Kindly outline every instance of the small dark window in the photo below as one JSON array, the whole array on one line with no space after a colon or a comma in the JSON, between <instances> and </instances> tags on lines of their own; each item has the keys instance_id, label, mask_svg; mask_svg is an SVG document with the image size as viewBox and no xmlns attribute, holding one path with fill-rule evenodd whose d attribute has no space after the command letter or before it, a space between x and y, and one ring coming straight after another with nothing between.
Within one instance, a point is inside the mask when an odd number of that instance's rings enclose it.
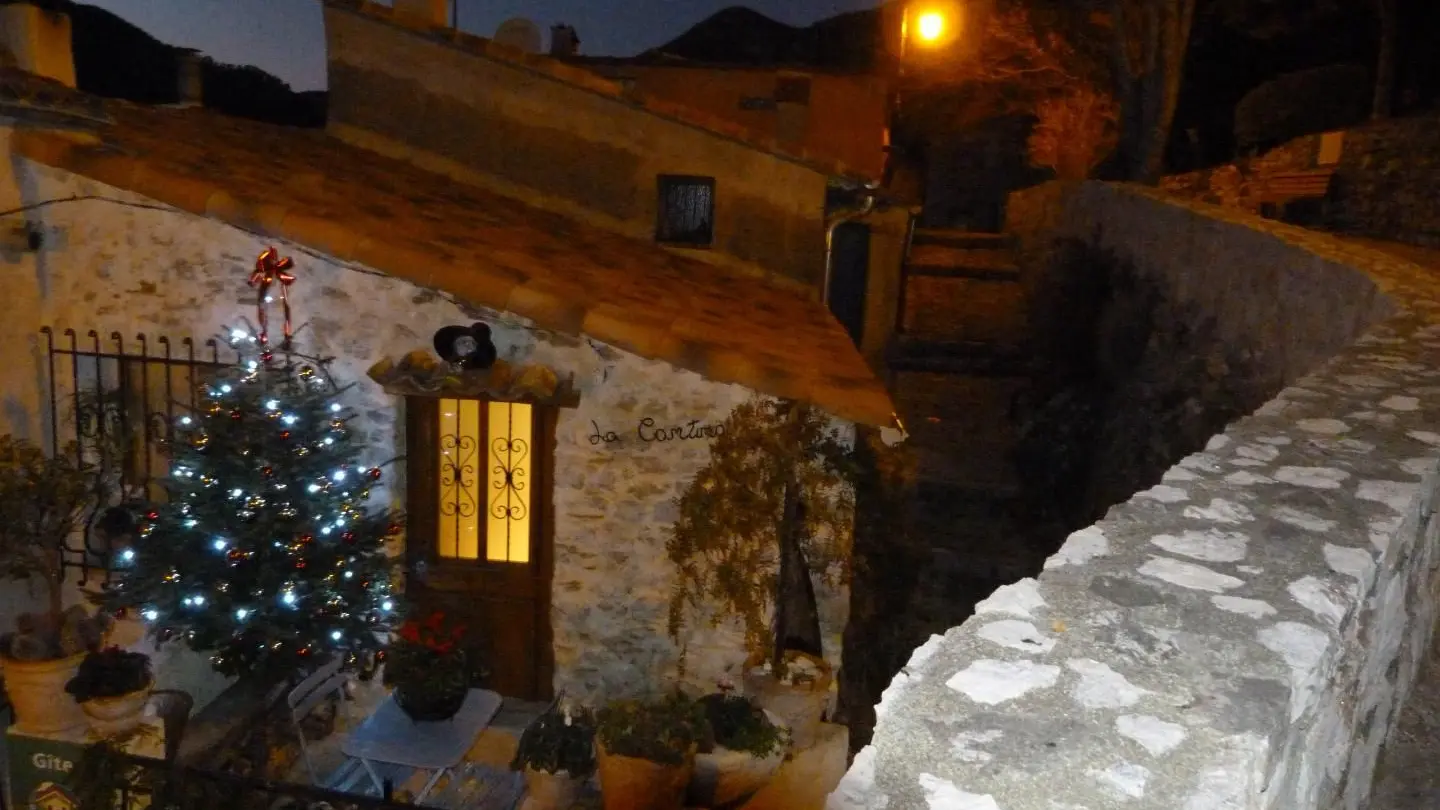
<instances>
[{"instance_id":1,"label":"small dark window","mask_svg":"<svg viewBox=\"0 0 1440 810\"><path fill-rule=\"evenodd\" d=\"M811 78L804 76L783 76L776 79L775 101L781 103L789 103L801 105L809 105L811 90Z\"/></svg>"},{"instance_id":2,"label":"small dark window","mask_svg":"<svg viewBox=\"0 0 1440 810\"><path fill-rule=\"evenodd\" d=\"M712 244L714 235L714 179L706 177L680 176L659 176L658 216L656 238L658 242L694 246L707 246Z\"/></svg>"}]
</instances>

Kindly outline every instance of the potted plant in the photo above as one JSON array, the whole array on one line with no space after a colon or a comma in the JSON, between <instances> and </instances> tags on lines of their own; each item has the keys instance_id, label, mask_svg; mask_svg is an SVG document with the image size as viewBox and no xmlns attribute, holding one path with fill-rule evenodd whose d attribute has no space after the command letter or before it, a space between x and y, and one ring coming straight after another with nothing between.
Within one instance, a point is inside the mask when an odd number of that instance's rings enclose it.
<instances>
[{"instance_id":1,"label":"potted plant","mask_svg":"<svg viewBox=\"0 0 1440 810\"><path fill-rule=\"evenodd\" d=\"M789 746L788 731L770 715L746 698L723 691L700 698L699 702L706 716L709 733L701 744L687 798L687 806L714 808L739 806L770 782L783 762Z\"/></svg>"},{"instance_id":2,"label":"potted plant","mask_svg":"<svg viewBox=\"0 0 1440 810\"><path fill-rule=\"evenodd\" d=\"M393 688L393 696L398 706L415 722L431 722L451 719L460 709L467 696L471 679L466 657L461 645L465 632L464 626L448 623L444 612L435 611L423 620L410 619L403 624L387 651L383 682Z\"/></svg>"},{"instance_id":3,"label":"potted plant","mask_svg":"<svg viewBox=\"0 0 1440 810\"><path fill-rule=\"evenodd\" d=\"M678 692L657 701L618 700L610 703L597 713L596 753L604 810L680 810L693 772L697 748L705 733L705 715L698 703Z\"/></svg>"},{"instance_id":4,"label":"potted plant","mask_svg":"<svg viewBox=\"0 0 1440 810\"><path fill-rule=\"evenodd\" d=\"M574 805L583 782L592 776L596 767L594 754L595 720L593 713L582 707L572 707L561 698L531 724L521 736L511 768L524 773L526 784L525 810L567 810Z\"/></svg>"},{"instance_id":5,"label":"potted plant","mask_svg":"<svg viewBox=\"0 0 1440 810\"><path fill-rule=\"evenodd\" d=\"M0 672L20 730L32 733L53 733L84 725L86 719L75 702L64 695L64 686L75 674L86 652L101 647L114 620L107 614L89 615L82 606L64 607L64 555L67 542L81 526L85 510L93 501L98 483L95 468L82 460L80 450L73 443L51 457L22 439L0 435L0 574L15 580L44 586L45 610L18 616L15 631L0 636Z\"/></svg>"},{"instance_id":6,"label":"potted plant","mask_svg":"<svg viewBox=\"0 0 1440 810\"><path fill-rule=\"evenodd\" d=\"M836 586L849 580L854 509L852 478L857 467L849 450L823 414L797 403L759 398L738 406L724 423L724 430L711 445L711 462L701 469L678 501L680 515L667 542L667 554L679 573L669 608L669 633L679 642L688 613L709 610L714 624L731 615L742 622L750 654L741 673L746 694L786 724L798 749L812 745L827 704L834 673L823 657L814 580Z\"/></svg>"},{"instance_id":7,"label":"potted plant","mask_svg":"<svg viewBox=\"0 0 1440 810\"><path fill-rule=\"evenodd\" d=\"M149 655L112 646L85 656L75 676L65 685L65 689L90 719L92 728L106 737L128 732L138 725L154 684Z\"/></svg>"}]
</instances>

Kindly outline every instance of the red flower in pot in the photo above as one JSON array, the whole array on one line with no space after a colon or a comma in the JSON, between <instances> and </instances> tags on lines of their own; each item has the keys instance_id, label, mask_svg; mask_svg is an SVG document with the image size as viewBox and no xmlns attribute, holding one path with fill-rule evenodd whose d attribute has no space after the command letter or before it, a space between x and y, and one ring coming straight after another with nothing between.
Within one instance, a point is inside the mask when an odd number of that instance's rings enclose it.
<instances>
[{"instance_id":1,"label":"red flower in pot","mask_svg":"<svg viewBox=\"0 0 1440 810\"><path fill-rule=\"evenodd\" d=\"M393 687L396 704L417 723L450 719L461 708L469 688L478 675L465 650L466 626L449 622L443 612L435 611L422 620L411 618L402 625L387 651L384 682Z\"/></svg>"}]
</instances>

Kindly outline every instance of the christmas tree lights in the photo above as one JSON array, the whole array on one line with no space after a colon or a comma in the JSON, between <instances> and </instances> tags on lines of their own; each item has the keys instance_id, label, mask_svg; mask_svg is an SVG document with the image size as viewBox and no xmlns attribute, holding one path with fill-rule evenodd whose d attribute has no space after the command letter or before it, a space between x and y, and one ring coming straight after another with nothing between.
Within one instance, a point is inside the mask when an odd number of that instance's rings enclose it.
<instances>
[{"instance_id":1,"label":"christmas tree lights","mask_svg":"<svg viewBox=\"0 0 1440 810\"><path fill-rule=\"evenodd\" d=\"M382 649L396 603L390 591L391 568L385 542L401 531L389 509L366 506L382 469L361 463L363 448L346 424L352 416L321 360L303 357L292 351L287 311L286 339L277 353L270 348L263 334L237 328L227 334L231 346L255 357L223 371L203 386L197 410L176 420L170 442L171 470L164 484L169 499L141 516L139 538L117 556L118 572L104 599L108 609L136 611L160 641L178 640L194 650L209 653L215 670L231 676L263 671L286 673L309 666L323 654L362 655Z\"/></svg>"}]
</instances>

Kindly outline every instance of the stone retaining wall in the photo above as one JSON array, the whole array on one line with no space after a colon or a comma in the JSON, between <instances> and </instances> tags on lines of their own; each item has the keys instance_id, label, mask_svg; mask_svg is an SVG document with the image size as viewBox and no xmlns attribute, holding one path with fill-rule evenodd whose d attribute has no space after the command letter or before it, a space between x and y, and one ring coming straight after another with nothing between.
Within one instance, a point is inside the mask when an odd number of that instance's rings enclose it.
<instances>
[{"instance_id":1,"label":"stone retaining wall","mask_svg":"<svg viewBox=\"0 0 1440 810\"><path fill-rule=\"evenodd\" d=\"M1272 397L1092 526L1074 533L1040 576L1003 587L978 607L974 618L921 646L883 696L875 735L830 800L830 808L1009 810L1307 808L1363 807L1378 757L1430 641L1440 580L1440 522L1433 517L1440 483L1440 310L1435 279L1414 265L1328 236L1140 189L1087 184L1045 191L1050 236L1083 238L1113 251L1184 300L1205 306L1224 339L1253 354L1248 383Z\"/></svg>"},{"instance_id":2,"label":"stone retaining wall","mask_svg":"<svg viewBox=\"0 0 1440 810\"><path fill-rule=\"evenodd\" d=\"M1327 229L1430 246L1440 245L1440 198L1433 190L1440 182L1440 136L1436 133L1439 120L1434 114L1372 123L1342 132L1336 170L1326 202L1314 223ZM1254 212L1260 209L1257 193L1270 173L1311 168L1321 160L1321 135L1308 135L1293 140L1259 156L1209 169L1163 178L1162 188L1188 198L1235 207Z\"/></svg>"}]
</instances>

